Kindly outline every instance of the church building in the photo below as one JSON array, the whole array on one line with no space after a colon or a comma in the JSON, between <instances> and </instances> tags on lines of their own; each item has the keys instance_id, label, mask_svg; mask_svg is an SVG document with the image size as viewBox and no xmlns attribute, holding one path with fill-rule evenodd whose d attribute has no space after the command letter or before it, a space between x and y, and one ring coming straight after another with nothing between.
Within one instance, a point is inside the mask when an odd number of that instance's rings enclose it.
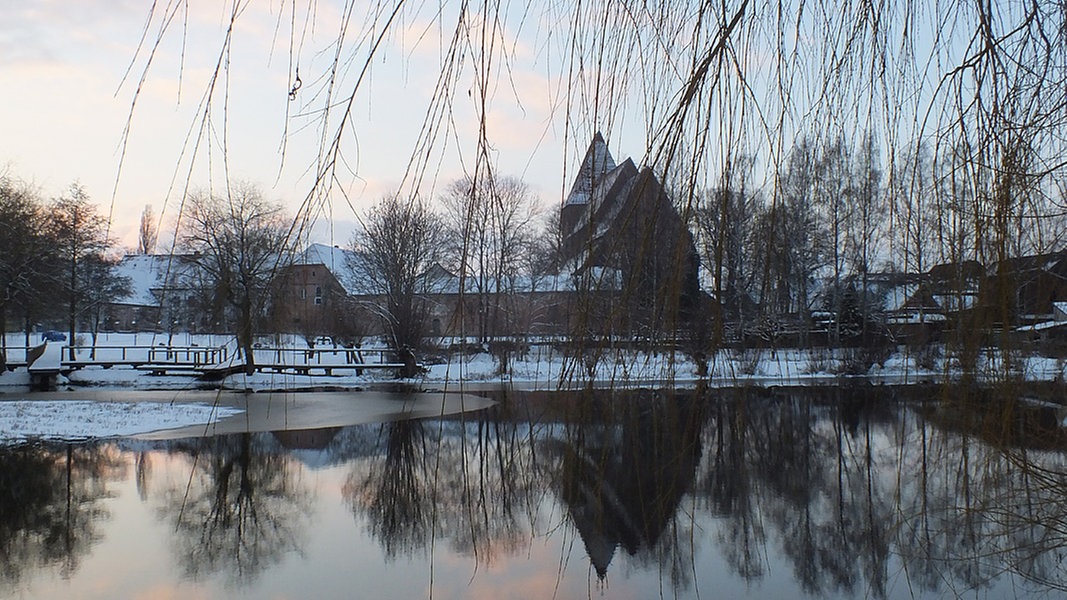
<instances>
[{"instance_id":1,"label":"church building","mask_svg":"<svg viewBox=\"0 0 1067 600\"><path fill-rule=\"evenodd\" d=\"M699 309L701 295L698 283L699 261L693 238L684 220L650 167L638 168L630 158L617 165L599 131L589 147L560 213L562 265L564 269L574 274L580 292L586 293L585 305L580 307L590 317L585 329L602 333L643 335L689 329Z\"/></svg>"}]
</instances>

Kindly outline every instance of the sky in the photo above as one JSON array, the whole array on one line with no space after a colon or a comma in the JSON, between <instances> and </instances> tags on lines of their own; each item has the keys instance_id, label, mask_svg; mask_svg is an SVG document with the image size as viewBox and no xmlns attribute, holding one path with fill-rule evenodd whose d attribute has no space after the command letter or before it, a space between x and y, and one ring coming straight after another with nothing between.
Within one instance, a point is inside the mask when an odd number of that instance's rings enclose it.
<instances>
[{"instance_id":1,"label":"sky","mask_svg":"<svg viewBox=\"0 0 1067 600\"><path fill-rule=\"evenodd\" d=\"M322 133L319 113L300 115L321 106L324 81L314 77L326 70L341 19L336 2L313 3L314 23L302 22L308 8L299 2L291 37L292 2L246 2L231 38L225 95L217 82L209 131L197 142L198 118L228 22L227 2L151 2L147 0L0 1L0 78L8 86L0 105L0 172L32 184L44 199L58 197L77 181L111 221L111 232L122 247L135 247L138 222L145 205L151 205L163 232L172 227L184 193L229 179L251 182L294 212L313 187L315 162ZM311 240L344 246L356 227L356 215L401 184L437 79L448 17L420 5L382 42L353 106L342 177L322 206ZM558 124L560 84L541 48L503 32L514 61L501 85L493 87L488 121L497 171L524 179L545 204L555 206L565 194L564 163L579 162L589 140L566 142ZM452 136L444 136L420 193L433 197L437 187L461 176L471 162L471 144L478 127L471 96L460 93L451 108ZM141 81L153 42L171 4L182 6L154 53L147 76ZM349 32L347 55L362 60L369 45L363 32ZM344 64L340 87L351 86L361 64L356 60ZM296 67L304 80L293 102L289 98ZM473 72L458 77L458 90L474 88ZM613 152L627 154L621 134L608 141Z\"/></svg>"},{"instance_id":2,"label":"sky","mask_svg":"<svg viewBox=\"0 0 1067 600\"><path fill-rule=\"evenodd\" d=\"M162 233L159 251L166 251L183 199L189 191L219 190L225 180L252 183L295 215L310 196L315 224L308 241L346 246L368 206L401 188L433 201L445 185L471 171L479 126L478 89L486 89L485 122L489 159L497 173L522 178L550 213L563 200L594 132L602 130L617 163L630 156L642 167L669 119L694 62L715 48L719 24L700 24L685 1L660 14L644 3L647 14L634 15L615 4L486 2L504 13L482 22L483 3L471 3L469 27L459 46L464 67L453 76L447 103L433 104L457 16L456 2L408 1L394 20L388 0L33 0L0 0L0 80L8 84L0 104L0 173L34 184L44 199L58 197L77 181L111 221L111 234L122 247L134 248L141 211L151 205ZM872 126L908 142L926 109L928 94L944 64L913 60L931 53L929 35L917 35L888 62L886 87L898 86L885 101L881 81L869 85L884 57L866 49L852 53L852 68L827 75L823 67L851 34L850 21L808 11L797 32L780 31L773 5L756 3L733 35L732 64L718 65L723 77L706 77L680 137L715 186L727 144L754 158L757 183L774 182L773 171L798 135L846 133L856 139ZM322 146L344 119L343 152L326 195L313 196ZM494 44L492 69L482 74L472 68L488 39ZM422 158L425 177L417 181L407 177L413 154ZM442 128L425 130L426 114L438 114ZM225 36L234 4L241 10L230 37ZM917 23L942 23L941 15L920 13ZM888 36L902 36L898 22L878 31ZM420 141L429 139L430 150L420 154ZM359 81L353 103L344 100ZM826 33L823 20L838 28Z\"/></svg>"}]
</instances>

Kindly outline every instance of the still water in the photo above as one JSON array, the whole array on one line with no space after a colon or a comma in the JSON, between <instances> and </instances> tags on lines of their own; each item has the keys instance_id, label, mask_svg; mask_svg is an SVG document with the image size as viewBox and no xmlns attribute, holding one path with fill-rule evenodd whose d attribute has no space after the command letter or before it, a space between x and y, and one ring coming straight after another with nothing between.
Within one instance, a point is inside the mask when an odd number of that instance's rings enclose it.
<instances>
[{"instance_id":1,"label":"still water","mask_svg":"<svg viewBox=\"0 0 1067 600\"><path fill-rule=\"evenodd\" d=\"M1062 396L1062 390L981 390L854 387L821 389L508 393L491 409L447 417L309 430L156 441L120 440L83 444L25 445L0 448L0 597L33 598L783 598L1002 598L1059 597L1067 583L1067 443L1058 411L1041 401Z\"/></svg>"}]
</instances>

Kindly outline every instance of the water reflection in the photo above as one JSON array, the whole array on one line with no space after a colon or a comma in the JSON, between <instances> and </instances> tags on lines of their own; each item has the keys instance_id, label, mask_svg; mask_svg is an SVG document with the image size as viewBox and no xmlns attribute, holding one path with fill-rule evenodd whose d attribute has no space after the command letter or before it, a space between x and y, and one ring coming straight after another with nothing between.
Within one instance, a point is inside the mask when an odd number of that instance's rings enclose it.
<instances>
[{"instance_id":1,"label":"water reflection","mask_svg":"<svg viewBox=\"0 0 1067 600\"><path fill-rule=\"evenodd\" d=\"M100 536L101 522L110 516L102 503L109 495L109 483L124 476L123 465L113 447L91 445L23 445L16 447L0 447L0 575L0 590L15 588L29 569L55 570L60 577L68 578L75 574L83 557L89 554L93 544Z\"/></svg>"},{"instance_id":2,"label":"water reflection","mask_svg":"<svg viewBox=\"0 0 1067 600\"><path fill-rule=\"evenodd\" d=\"M500 573L535 572L541 589L563 598L623 586L630 597L706 595L906 598L957 595L1023 597L1062 590L1067 579L1067 446L1059 408L1046 402L1063 390L928 389L857 386L822 389L508 393L494 410L439 419L129 445L39 446L0 449L0 575L7 589L46 573L76 582L80 564L107 540L114 482L129 481L135 496L168 524L164 536L180 581L222 581L226 594L260 596L266 586L304 578L324 556L360 554L360 567L377 555L381 574L396 571L401 579L429 580L433 595L462 595L483 578L497 586ZM344 569L314 576L347 581Z\"/></svg>"},{"instance_id":3,"label":"water reflection","mask_svg":"<svg viewBox=\"0 0 1067 600\"><path fill-rule=\"evenodd\" d=\"M386 448L385 456L353 471L343 489L343 493L352 511L369 522L372 535L380 542L388 558L394 558L399 554L408 554L427 546L435 500L433 493L433 465L429 463L424 426L421 421L400 421L380 426Z\"/></svg>"},{"instance_id":4,"label":"water reflection","mask_svg":"<svg viewBox=\"0 0 1067 600\"><path fill-rule=\"evenodd\" d=\"M481 564L491 564L499 554L513 552L529 540L535 519L532 512L536 484L542 483L528 433L522 434L517 424L498 413L476 421L458 420L426 422L413 420L379 425L381 453L369 460L354 463L342 492L355 517L367 521L373 537L379 541L387 558L426 554L432 544L446 543L454 552L473 557Z\"/></svg>"},{"instance_id":5,"label":"water reflection","mask_svg":"<svg viewBox=\"0 0 1067 600\"><path fill-rule=\"evenodd\" d=\"M305 542L303 534L310 516L312 496L299 477L300 471L289 457L265 434L238 434L200 440L187 446L179 445L177 450L190 456L192 468L187 484L165 490L158 510L161 517L173 524L173 543L177 561L187 576L194 580L212 573L225 573L234 583L245 583L281 560L286 553L299 550Z\"/></svg>"},{"instance_id":6,"label":"water reflection","mask_svg":"<svg viewBox=\"0 0 1067 600\"><path fill-rule=\"evenodd\" d=\"M693 564L688 546L677 542L688 537L688 531L680 531L676 517L685 494L691 490L702 451L700 437L703 421L703 404L690 397L672 397L657 393L633 393L593 394L586 392L579 402L590 410L581 412L578 419L567 423L564 437L554 444L561 458L559 495L584 544L597 577L603 581L616 551L620 548L644 564L657 564L664 560L673 567ZM671 568L672 582L687 587L690 569Z\"/></svg>"}]
</instances>

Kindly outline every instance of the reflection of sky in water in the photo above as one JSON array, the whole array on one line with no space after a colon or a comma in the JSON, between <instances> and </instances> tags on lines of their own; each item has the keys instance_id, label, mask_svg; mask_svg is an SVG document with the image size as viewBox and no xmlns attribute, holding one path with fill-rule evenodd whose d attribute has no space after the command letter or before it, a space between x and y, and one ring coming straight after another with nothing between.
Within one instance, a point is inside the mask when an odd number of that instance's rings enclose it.
<instances>
[{"instance_id":1,"label":"reflection of sky in water","mask_svg":"<svg viewBox=\"0 0 1067 600\"><path fill-rule=\"evenodd\" d=\"M274 555L266 551L252 574L239 577L217 562L191 577L175 555L190 548L177 542L176 519L187 485L190 498L216 498L217 489L199 487L241 461L219 462L204 451L191 478L191 445L176 442L121 444L123 448L150 448L140 462L136 451L123 451L105 479L97 539L67 579L54 567L25 566L14 595L45 598L274 598L425 597L452 598L512 598L793 597L804 595L799 579L815 581L810 597L877 597L867 578L871 568L886 573L885 594L892 599L974 592L963 579L983 582L976 597L1023 597L1032 586L1017 575L1000 574L1005 566L994 556L973 556L1033 538L1011 518L1014 506L989 506L993 498L1010 505L1022 491L1019 470L983 444L940 429L926 428L926 459L937 461L921 479L923 434L916 411L894 407L835 426L832 411L814 410L798 422L779 408L749 407L742 478L723 479L715 466L730 445L724 413L706 414L697 469L671 518L650 549L645 539L633 556L619 545L611 556L604 582L599 581L574 518L578 511L565 503L558 479L596 459L602 444L610 445L596 471L605 477L595 484L622 490L629 475L643 476L640 465L619 474L604 466L626 452L611 443L640 444L648 441L632 431L611 435L599 425L579 443L578 427L556 423L544 426L467 424L467 444L455 443L461 430L456 421L445 422L446 440L438 453L439 422L424 422L399 450L388 445L389 426L359 426L336 433L329 452L303 449L285 453L277 439L267 434L251 437L252 454L267 451L275 460L250 469L258 483L257 518L280 517L297 529L290 544ZM468 515L479 515L482 501L440 507L432 548L402 548L388 559L368 508L383 476L409 476L411 471L383 469L384 456L392 450L417 453L438 476L440 498L463 498L463 486L489 482L489 502L500 503L495 461L503 454L520 476L510 487L516 522L495 541L471 551ZM976 521L960 520L961 500L954 495L965 444L975 480L973 507L986 502ZM927 506L958 509L923 521L917 518L919 486L925 485ZM872 566L868 527L890 545L883 564ZM806 489L794 489L788 470L801 468L808 456L815 457ZM1062 455L1031 451L1028 458L1063 470ZM988 534L971 550L964 548L968 523ZM730 485L739 487L731 506L711 498ZM564 458L576 444L585 444L584 464ZM937 573L917 573L918 564L936 564ZM1031 479L1030 498L1048 497ZM751 541L749 562L741 566L745 538ZM944 578L932 593L924 583L932 576ZM61 468L64 452L60 447L55 464ZM516 442L498 446L499 435ZM231 476L230 495L241 477Z\"/></svg>"}]
</instances>

